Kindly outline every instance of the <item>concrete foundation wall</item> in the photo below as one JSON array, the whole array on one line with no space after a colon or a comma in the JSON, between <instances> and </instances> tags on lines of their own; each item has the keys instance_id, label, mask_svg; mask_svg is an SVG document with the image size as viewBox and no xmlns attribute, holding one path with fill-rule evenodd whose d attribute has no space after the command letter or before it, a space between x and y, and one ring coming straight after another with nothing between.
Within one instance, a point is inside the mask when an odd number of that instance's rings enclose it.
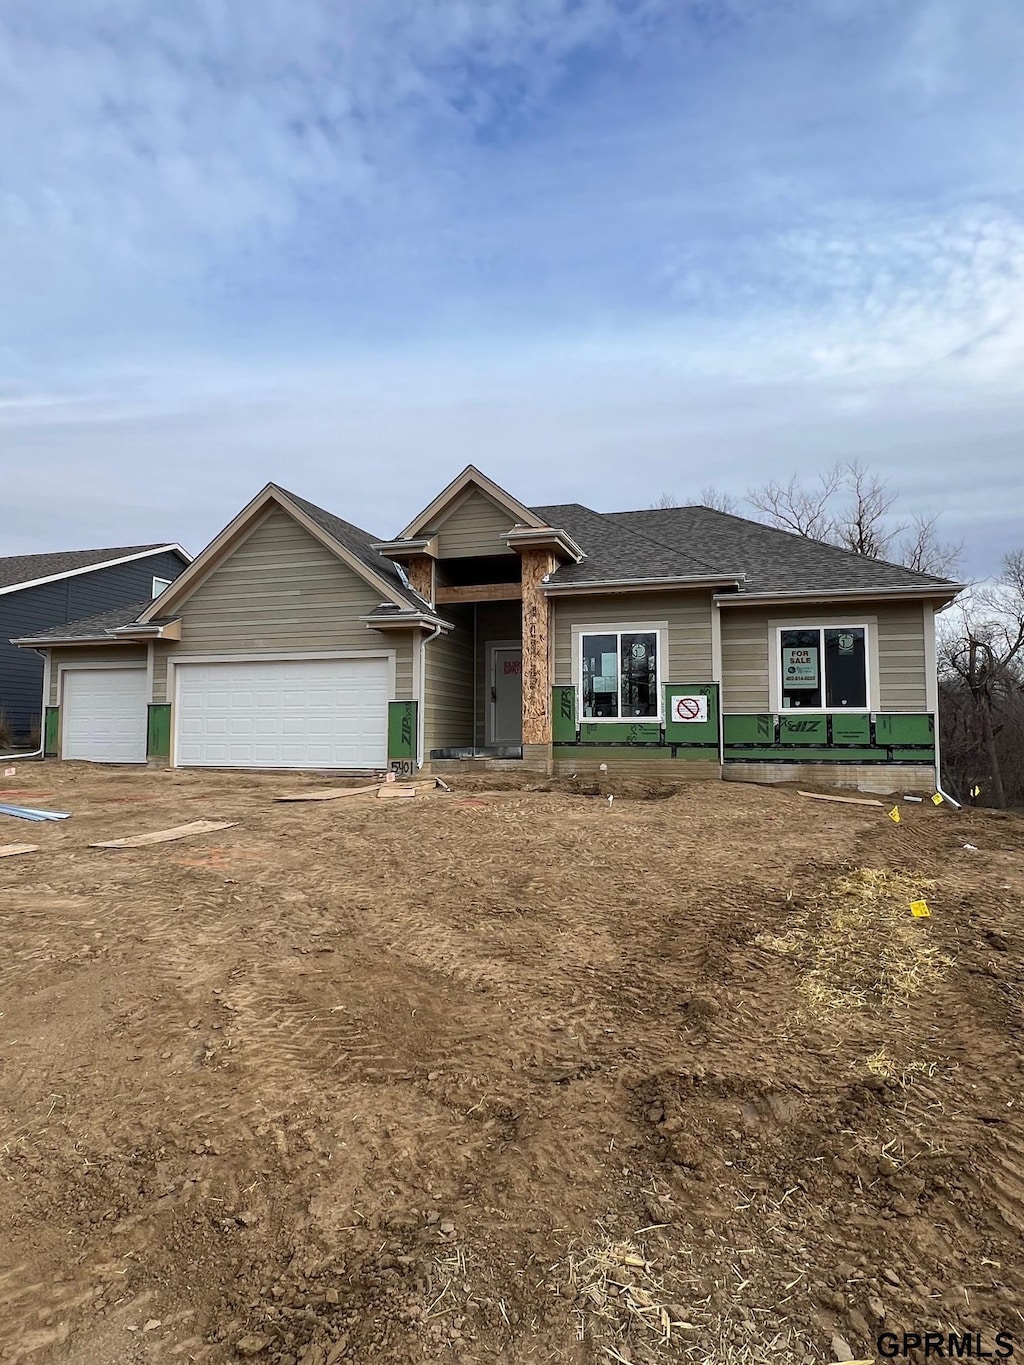
<instances>
[{"instance_id":1,"label":"concrete foundation wall","mask_svg":"<svg viewBox=\"0 0 1024 1365\"><path fill-rule=\"evenodd\" d=\"M758 762L734 763L726 762L721 772L724 780L764 783L801 783L806 785L827 786L880 794L901 793L929 793L935 791L935 771L931 765L845 764L813 763L809 764Z\"/></svg>"}]
</instances>

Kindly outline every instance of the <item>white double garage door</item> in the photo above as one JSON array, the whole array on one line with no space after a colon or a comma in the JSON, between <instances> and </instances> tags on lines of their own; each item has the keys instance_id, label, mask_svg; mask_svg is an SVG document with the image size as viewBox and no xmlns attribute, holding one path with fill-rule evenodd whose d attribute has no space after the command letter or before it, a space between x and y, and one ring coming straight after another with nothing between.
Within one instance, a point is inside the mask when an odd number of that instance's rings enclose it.
<instances>
[{"instance_id":1,"label":"white double garage door","mask_svg":"<svg viewBox=\"0 0 1024 1365\"><path fill-rule=\"evenodd\" d=\"M173 680L173 762L178 766L257 768L380 768L387 765L387 709L392 687L390 658L378 656L350 659L258 660L177 664L168 674ZM116 763L145 762L147 747L147 672L140 668L65 669L62 693L62 757Z\"/></svg>"}]
</instances>

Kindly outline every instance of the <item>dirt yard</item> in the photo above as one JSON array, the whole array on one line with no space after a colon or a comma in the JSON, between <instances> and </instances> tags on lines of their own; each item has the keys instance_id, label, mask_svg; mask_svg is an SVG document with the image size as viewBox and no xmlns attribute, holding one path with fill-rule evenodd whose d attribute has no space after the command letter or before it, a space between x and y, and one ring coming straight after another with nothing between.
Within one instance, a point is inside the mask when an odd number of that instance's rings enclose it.
<instances>
[{"instance_id":1,"label":"dirt yard","mask_svg":"<svg viewBox=\"0 0 1024 1365\"><path fill-rule=\"evenodd\" d=\"M40 852L0 861L0 1360L101 1365L185 1361L331 1365L335 1362L779 1362L872 1356L878 1330L1008 1330L1024 1341L1024 1057L1024 820L905 804L898 826L878 807L817 803L783 790L697 782L662 800L620 790L615 801L568 790L440 793L409 800L273 805L273 794L325 779L21 764L0 798L74 812L59 826L0 818L0 843L38 842ZM94 850L88 844L202 818L237 821L225 832L136 850ZM924 897L933 914L915 919L908 902Z\"/></svg>"}]
</instances>

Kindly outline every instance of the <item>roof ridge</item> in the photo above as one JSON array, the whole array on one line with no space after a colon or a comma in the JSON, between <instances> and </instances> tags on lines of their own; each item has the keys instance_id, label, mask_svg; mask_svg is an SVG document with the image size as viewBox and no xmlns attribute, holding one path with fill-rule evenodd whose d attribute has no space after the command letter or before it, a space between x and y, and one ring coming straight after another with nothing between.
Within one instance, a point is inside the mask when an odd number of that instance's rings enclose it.
<instances>
[{"instance_id":1,"label":"roof ridge","mask_svg":"<svg viewBox=\"0 0 1024 1365\"><path fill-rule=\"evenodd\" d=\"M698 510L758 528L759 530L780 535L791 541L820 546L830 551L850 557L860 563L875 563L926 579L938 585L955 585L955 580L939 577L878 556L867 555L843 546L808 536L734 513L722 511L704 504L686 504L675 508L638 509L612 515L629 516L641 514Z\"/></svg>"},{"instance_id":2,"label":"roof ridge","mask_svg":"<svg viewBox=\"0 0 1024 1365\"><path fill-rule=\"evenodd\" d=\"M133 545L86 547L71 549L43 551L28 551L16 554L0 556L0 563L20 559L45 558L62 555L97 554L131 551L140 551L163 548L176 545L176 542L163 541L152 543Z\"/></svg>"},{"instance_id":3,"label":"roof ridge","mask_svg":"<svg viewBox=\"0 0 1024 1365\"><path fill-rule=\"evenodd\" d=\"M340 516L336 513L295 493L279 484L274 483L273 487L295 502L305 507L310 508L340 523L351 530L366 538L368 546L374 541L379 540L379 537L372 533ZM383 556L380 556L382 562L387 563Z\"/></svg>"}]
</instances>

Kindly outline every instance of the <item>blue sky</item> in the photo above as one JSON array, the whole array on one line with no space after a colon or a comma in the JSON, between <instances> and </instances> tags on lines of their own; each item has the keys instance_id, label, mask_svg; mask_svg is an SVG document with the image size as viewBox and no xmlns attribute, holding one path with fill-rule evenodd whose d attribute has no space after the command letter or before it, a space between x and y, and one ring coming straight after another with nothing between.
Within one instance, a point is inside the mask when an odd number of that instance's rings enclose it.
<instances>
[{"instance_id":1,"label":"blue sky","mask_svg":"<svg viewBox=\"0 0 1024 1365\"><path fill-rule=\"evenodd\" d=\"M665 490L690 498L709 483L738 494L764 480L860 457L893 480L908 511L942 511L946 536L966 541L968 571L981 576L1024 537L1020 521L1024 440L1024 6L1017 0L366 0L168 0L8 0L0 14L0 554L172 537L197 550L270 477L376 532L390 535L471 459L528 502L580 500L602 509L646 506Z\"/></svg>"}]
</instances>

